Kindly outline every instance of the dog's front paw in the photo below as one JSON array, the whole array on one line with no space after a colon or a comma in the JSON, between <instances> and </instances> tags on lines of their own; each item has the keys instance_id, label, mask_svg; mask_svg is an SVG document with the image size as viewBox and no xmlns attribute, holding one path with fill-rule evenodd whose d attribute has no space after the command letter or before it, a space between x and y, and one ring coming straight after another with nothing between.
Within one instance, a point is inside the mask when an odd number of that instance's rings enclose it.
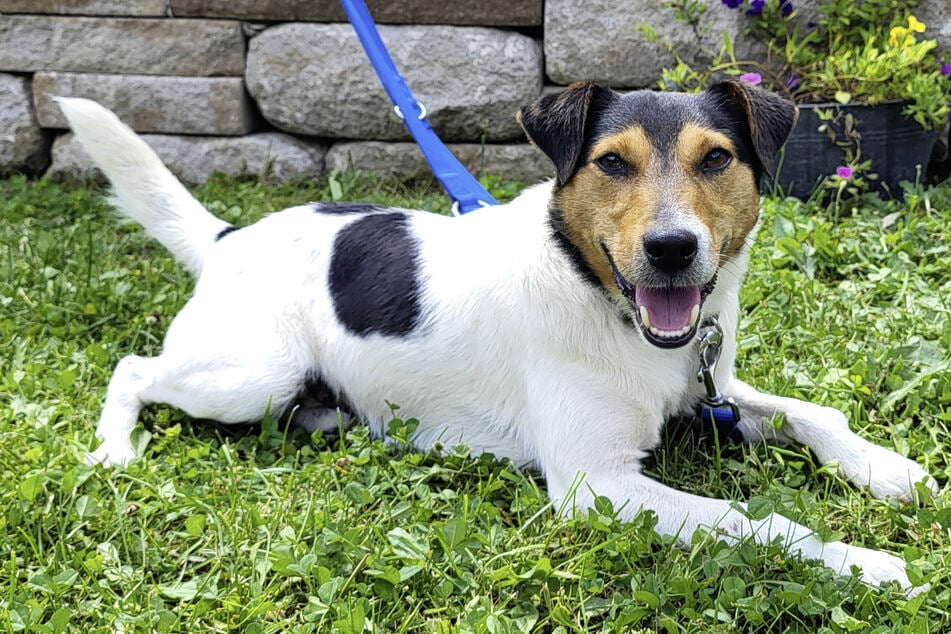
<instances>
[{"instance_id":1,"label":"dog's front paw","mask_svg":"<svg viewBox=\"0 0 951 634\"><path fill-rule=\"evenodd\" d=\"M824 545L822 558L827 565L838 573L848 574L853 565L861 569L861 578L864 583L879 589L884 583L895 581L903 588L908 596L912 597L929 589L929 585L913 586L906 573L906 564L901 558L885 552L846 544L842 542L833 542Z\"/></svg>"},{"instance_id":2,"label":"dog's front paw","mask_svg":"<svg viewBox=\"0 0 951 634\"><path fill-rule=\"evenodd\" d=\"M104 442L94 451L86 454L85 459L86 464L91 465L101 465L105 467L118 466L125 466L136 457L133 447L128 443L114 443Z\"/></svg>"},{"instance_id":3,"label":"dog's front paw","mask_svg":"<svg viewBox=\"0 0 951 634\"><path fill-rule=\"evenodd\" d=\"M840 464L844 476L860 486L867 486L871 494L877 498L897 497L904 502L915 500L915 484L923 482L935 495L938 491L938 484L926 471L915 462L895 452L865 441L859 449L859 459L852 465Z\"/></svg>"}]
</instances>

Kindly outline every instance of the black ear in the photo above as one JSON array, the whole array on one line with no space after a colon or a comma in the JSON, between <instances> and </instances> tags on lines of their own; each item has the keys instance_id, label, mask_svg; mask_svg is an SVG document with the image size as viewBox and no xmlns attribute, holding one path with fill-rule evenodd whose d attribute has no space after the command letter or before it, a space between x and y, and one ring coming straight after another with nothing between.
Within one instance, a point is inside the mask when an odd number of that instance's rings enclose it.
<instances>
[{"instance_id":1,"label":"black ear","mask_svg":"<svg viewBox=\"0 0 951 634\"><path fill-rule=\"evenodd\" d=\"M754 151L763 169L769 176L773 176L776 160L779 152L794 128L798 117L798 110L793 102L774 94L737 81L725 81L710 86L708 92L726 101L735 108L739 108L744 113Z\"/></svg>"},{"instance_id":2,"label":"black ear","mask_svg":"<svg viewBox=\"0 0 951 634\"><path fill-rule=\"evenodd\" d=\"M562 92L545 96L533 104L520 109L518 119L530 140L544 152L555 165L558 185L564 185L578 168L585 140L588 136L593 106L613 96L613 91L590 82L579 82L571 85Z\"/></svg>"}]
</instances>

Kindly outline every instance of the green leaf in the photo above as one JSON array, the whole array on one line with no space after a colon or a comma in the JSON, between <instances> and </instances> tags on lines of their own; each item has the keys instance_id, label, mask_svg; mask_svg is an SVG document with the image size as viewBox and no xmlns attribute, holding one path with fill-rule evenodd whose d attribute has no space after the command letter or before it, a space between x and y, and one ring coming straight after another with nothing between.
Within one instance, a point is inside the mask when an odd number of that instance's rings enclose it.
<instances>
[{"instance_id":1,"label":"green leaf","mask_svg":"<svg viewBox=\"0 0 951 634\"><path fill-rule=\"evenodd\" d=\"M661 605L659 597L655 593L645 590L638 590L633 592L633 598L637 601L644 603L649 607L655 610L659 609Z\"/></svg>"},{"instance_id":2,"label":"green leaf","mask_svg":"<svg viewBox=\"0 0 951 634\"><path fill-rule=\"evenodd\" d=\"M58 608L52 615L50 618L49 623L51 629L54 634L58 634L65 631L69 624L71 617L70 611L65 608Z\"/></svg>"},{"instance_id":3,"label":"green leaf","mask_svg":"<svg viewBox=\"0 0 951 634\"><path fill-rule=\"evenodd\" d=\"M387 538L395 554L405 560L415 561L426 560L428 551L428 544L419 538L413 535L406 530L400 527L391 530L387 534Z\"/></svg>"},{"instance_id":4,"label":"green leaf","mask_svg":"<svg viewBox=\"0 0 951 634\"><path fill-rule=\"evenodd\" d=\"M18 489L21 497L28 502L32 503L43 490L43 479L41 474L34 474L21 481Z\"/></svg>"},{"instance_id":5,"label":"green leaf","mask_svg":"<svg viewBox=\"0 0 951 634\"><path fill-rule=\"evenodd\" d=\"M329 176L328 183L330 190L330 196L333 201L339 201L343 199L343 188L337 174L333 173Z\"/></svg>"},{"instance_id":6,"label":"green leaf","mask_svg":"<svg viewBox=\"0 0 951 634\"><path fill-rule=\"evenodd\" d=\"M340 589L344 585L345 581L342 577L334 577L319 586L317 593L319 598L326 604L330 604L335 600Z\"/></svg>"},{"instance_id":7,"label":"green leaf","mask_svg":"<svg viewBox=\"0 0 951 634\"><path fill-rule=\"evenodd\" d=\"M186 519L185 524L186 532L193 537L197 537L202 534L206 523L206 515L199 513L190 516Z\"/></svg>"},{"instance_id":8,"label":"green leaf","mask_svg":"<svg viewBox=\"0 0 951 634\"><path fill-rule=\"evenodd\" d=\"M836 91L834 97L837 102L844 105L849 103L852 99L852 94L844 91Z\"/></svg>"},{"instance_id":9,"label":"green leaf","mask_svg":"<svg viewBox=\"0 0 951 634\"><path fill-rule=\"evenodd\" d=\"M747 512L753 520L760 520L764 519L775 510L775 506L773 500L766 496L761 495L757 495L751 497L747 505Z\"/></svg>"},{"instance_id":10,"label":"green leaf","mask_svg":"<svg viewBox=\"0 0 951 634\"><path fill-rule=\"evenodd\" d=\"M76 499L76 512L80 518L86 518L94 515L100 510L96 499L88 495L83 495Z\"/></svg>"},{"instance_id":11,"label":"green leaf","mask_svg":"<svg viewBox=\"0 0 951 634\"><path fill-rule=\"evenodd\" d=\"M158 591L165 597L172 600L183 601L191 601L198 595L199 589L199 583L195 578L187 581L175 582L164 584L158 584Z\"/></svg>"},{"instance_id":12,"label":"green leaf","mask_svg":"<svg viewBox=\"0 0 951 634\"><path fill-rule=\"evenodd\" d=\"M358 602L349 609L349 613L342 619L337 620L333 622L333 626L338 629L344 634L361 634L365 628L365 611L362 602Z\"/></svg>"},{"instance_id":13,"label":"green leaf","mask_svg":"<svg viewBox=\"0 0 951 634\"><path fill-rule=\"evenodd\" d=\"M406 565L408 566L401 567L399 571L399 582L404 582L413 577L424 570L423 566L415 565Z\"/></svg>"},{"instance_id":14,"label":"green leaf","mask_svg":"<svg viewBox=\"0 0 951 634\"><path fill-rule=\"evenodd\" d=\"M859 620L846 613L841 606L835 606L831 612L831 617L833 622L849 632L857 631L868 626L867 622Z\"/></svg>"},{"instance_id":15,"label":"green leaf","mask_svg":"<svg viewBox=\"0 0 951 634\"><path fill-rule=\"evenodd\" d=\"M442 526L436 527L435 531L451 552L456 550L465 542L467 534L466 522L464 517L456 516L446 521Z\"/></svg>"}]
</instances>

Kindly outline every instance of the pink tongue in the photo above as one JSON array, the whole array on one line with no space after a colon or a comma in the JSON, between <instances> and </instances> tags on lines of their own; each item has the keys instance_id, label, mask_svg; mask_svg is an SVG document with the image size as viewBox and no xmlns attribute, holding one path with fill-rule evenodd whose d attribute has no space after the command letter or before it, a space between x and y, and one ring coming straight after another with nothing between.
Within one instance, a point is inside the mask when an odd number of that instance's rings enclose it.
<instances>
[{"instance_id":1,"label":"pink tongue","mask_svg":"<svg viewBox=\"0 0 951 634\"><path fill-rule=\"evenodd\" d=\"M699 304L701 299L699 287L649 288L637 286L635 290L635 302L638 307L643 307L647 310L651 325L661 330L670 331L679 330L689 325L691 313L694 306Z\"/></svg>"}]
</instances>

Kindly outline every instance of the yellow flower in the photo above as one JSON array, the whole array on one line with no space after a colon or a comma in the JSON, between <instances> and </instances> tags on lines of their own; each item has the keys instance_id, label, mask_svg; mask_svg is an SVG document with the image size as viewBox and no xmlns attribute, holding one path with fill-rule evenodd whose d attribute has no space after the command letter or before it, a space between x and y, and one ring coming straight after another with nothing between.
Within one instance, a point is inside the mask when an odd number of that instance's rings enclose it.
<instances>
[{"instance_id":1,"label":"yellow flower","mask_svg":"<svg viewBox=\"0 0 951 634\"><path fill-rule=\"evenodd\" d=\"M914 43L914 36L910 34L907 28L900 26L896 26L890 30L888 42L890 46L904 49L910 46Z\"/></svg>"},{"instance_id":2,"label":"yellow flower","mask_svg":"<svg viewBox=\"0 0 951 634\"><path fill-rule=\"evenodd\" d=\"M908 15L908 27L900 26L893 27L889 33L889 45L895 47L905 49L915 44L915 38L914 33L923 33L925 30L925 24L920 21L913 15Z\"/></svg>"},{"instance_id":3,"label":"yellow flower","mask_svg":"<svg viewBox=\"0 0 951 634\"><path fill-rule=\"evenodd\" d=\"M908 30L914 32L923 33L925 30L925 24L921 22L913 15L909 15L908 19L909 25Z\"/></svg>"}]
</instances>

